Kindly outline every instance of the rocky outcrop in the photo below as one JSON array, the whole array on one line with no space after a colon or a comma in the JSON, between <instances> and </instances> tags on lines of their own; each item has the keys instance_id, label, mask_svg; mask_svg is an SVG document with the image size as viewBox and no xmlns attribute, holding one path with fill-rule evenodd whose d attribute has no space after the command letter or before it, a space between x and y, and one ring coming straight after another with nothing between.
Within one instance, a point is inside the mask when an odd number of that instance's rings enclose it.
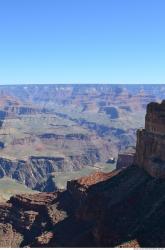
<instances>
[{"instance_id":1,"label":"rocky outcrop","mask_svg":"<svg viewBox=\"0 0 165 250\"><path fill-rule=\"evenodd\" d=\"M134 160L134 154L128 153L119 153L116 167L118 169L124 168L129 166L133 164Z\"/></svg>"},{"instance_id":2,"label":"rocky outcrop","mask_svg":"<svg viewBox=\"0 0 165 250\"><path fill-rule=\"evenodd\" d=\"M146 131L156 134L163 135L165 135L165 100L161 102L163 103L152 103L148 104L147 108L146 121L145 127Z\"/></svg>"},{"instance_id":3,"label":"rocky outcrop","mask_svg":"<svg viewBox=\"0 0 165 250\"><path fill-rule=\"evenodd\" d=\"M135 164L136 164L140 167L142 167L152 176L160 178L165 178L165 150L164 152L165 146L165 102L164 100L161 104L156 103L152 103L148 104L147 108L147 112L145 122L145 129L138 130L137 133L137 142L136 151Z\"/></svg>"},{"instance_id":4,"label":"rocky outcrop","mask_svg":"<svg viewBox=\"0 0 165 250\"><path fill-rule=\"evenodd\" d=\"M0 223L0 247L3 248L15 248L19 246L20 246L21 243L23 239L23 236L19 233L17 232L13 229L11 224L4 224Z\"/></svg>"},{"instance_id":5,"label":"rocky outcrop","mask_svg":"<svg viewBox=\"0 0 165 250\"><path fill-rule=\"evenodd\" d=\"M118 171L113 171L108 173L100 172L96 172L88 176L82 177L77 180L73 180L68 182L67 185L67 190L72 193L73 193L72 190L77 190L78 188L79 187L87 189L91 186L98 183L99 182L105 181L111 177L117 174L118 173L120 172Z\"/></svg>"},{"instance_id":6,"label":"rocky outcrop","mask_svg":"<svg viewBox=\"0 0 165 250\"><path fill-rule=\"evenodd\" d=\"M24 194L11 197L8 203L2 203L0 206L0 227L6 228L2 233L3 240L0 239L0 246L10 247L13 239L13 235L17 235L14 243L16 247L23 247L31 246L35 247L44 246L44 247L51 246L67 246L67 244L72 245L75 239L79 238L79 234L84 234L89 227L90 223L83 222L79 222L78 215L81 208L86 201L89 188L101 181L105 181L118 173L116 172L107 174L98 172L88 177L82 178L77 181L72 181L68 183L67 191L50 193ZM5 237L8 232L9 241L5 241Z\"/></svg>"},{"instance_id":7,"label":"rocky outcrop","mask_svg":"<svg viewBox=\"0 0 165 250\"><path fill-rule=\"evenodd\" d=\"M28 195L26 194L21 196L17 195L11 198L9 202L5 204L5 203L0 205L0 228L2 227L5 229L2 231L0 231L2 235L2 239L0 239L0 245L2 248L6 243L6 247L10 247L14 245L15 247L27 245L33 241L35 237L41 236L37 241L41 241L42 237L42 233L46 234L45 230L47 226L51 226L51 207L52 201L58 196L54 193L42 193L38 195ZM12 240L15 244L11 244ZM7 237L8 234L8 241L6 241ZM18 237L13 239L13 236ZM44 243L46 242L43 238Z\"/></svg>"},{"instance_id":8,"label":"rocky outcrop","mask_svg":"<svg viewBox=\"0 0 165 250\"><path fill-rule=\"evenodd\" d=\"M123 152L120 152L118 155L117 163L116 165L116 169L126 168L127 167L132 165L134 161L135 155L135 151L134 147L129 147L128 149Z\"/></svg>"},{"instance_id":9,"label":"rocky outcrop","mask_svg":"<svg viewBox=\"0 0 165 250\"><path fill-rule=\"evenodd\" d=\"M165 182L154 178L147 174L145 170L136 166L132 166L120 171L116 171L107 174L99 173L92 174L91 176L82 178L68 183L66 191L50 193L40 193L32 195L18 195L11 197L8 203L0 203L0 232L1 236L0 241L0 246L11 247L11 246L20 247L165 247L165 242L164 238L165 230L164 218L165 214L164 207L165 199L164 194Z\"/></svg>"},{"instance_id":10,"label":"rocky outcrop","mask_svg":"<svg viewBox=\"0 0 165 250\"><path fill-rule=\"evenodd\" d=\"M68 181L67 184L67 191L70 195L71 194L73 200L77 202L76 203L77 206L81 204L82 205L85 200L86 200L89 187L98 183L99 182L105 181L113 176L114 176L120 171L113 171L109 173L96 172L87 177L83 177L77 180Z\"/></svg>"}]
</instances>

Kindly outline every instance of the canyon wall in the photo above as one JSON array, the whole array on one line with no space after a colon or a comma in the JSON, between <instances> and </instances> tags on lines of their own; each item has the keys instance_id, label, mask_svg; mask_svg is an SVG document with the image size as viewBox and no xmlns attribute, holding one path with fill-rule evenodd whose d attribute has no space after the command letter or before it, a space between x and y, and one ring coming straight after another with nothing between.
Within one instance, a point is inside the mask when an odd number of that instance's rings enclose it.
<instances>
[{"instance_id":1,"label":"canyon wall","mask_svg":"<svg viewBox=\"0 0 165 250\"><path fill-rule=\"evenodd\" d=\"M165 100L161 102L163 103L155 103L153 102L147 105L147 113L145 119L145 129L141 129L137 131L137 140L136 151L135 162L139 167L143 167L151 176L159 178L165 178Z\"/></svg>"},{"instance_id":2,"label":"canyon wall","mask_svg":"<svg viewBox=\"0 0 165 250\"><path fill-rule=\"evenodd\" d=\"M25 160L11 160L1 157L0 158L0 179L6 176L16 180L21 183L25 184L27 187L41 191L42 187L43 181L50 181L50 174L57 172L71 172L75 170L79 170L89 164L93 164L97 161L98 155L97 150L91 150L86 151L86 154L74 156L64 157L56 157L36 156L32 156Z\"/></svg>"}]
</instances>

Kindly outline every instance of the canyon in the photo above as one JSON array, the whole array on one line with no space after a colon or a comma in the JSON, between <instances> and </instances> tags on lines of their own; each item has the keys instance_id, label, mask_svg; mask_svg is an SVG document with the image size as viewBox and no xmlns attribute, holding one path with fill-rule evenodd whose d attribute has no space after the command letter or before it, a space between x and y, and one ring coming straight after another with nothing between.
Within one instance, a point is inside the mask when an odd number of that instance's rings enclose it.
<instances>
[{"instance_id":1,"label":"canyon","mask_svg":"<svg viewBox=\"0 0 165 250\"><path fill-rule=\"evenodd\" d=\"M136 143L136 130L144 126L145 116L145 110L148 103L161 100L165 94L165 89L164 85L132 85L88 84L75 84L37 85L20 85L0 86L0 178L10 178L33 190L44 191L56 191L57 189L66 188L67 181L99 171L108 172L116 168L117 157L131 147L135 147ZM128 153L121 157L125 157L128 163ZM115 159L113 164L110 159Z\"/></svg>"},{"instance_id":2,"label":"canyon","mask_svg":"<svg viewBox=\"0 0 165 250\"><path fill-rule=\"evenodd\" d=\"M134 248L139 247L165 247L165 242L164 238L165 232L165 227L164 220L165 214L164 209L165 199L164 192L165 188L164 173L164 159L165 125L164 121L165 113L165 100L160 103L151 103L147 105L147 112L145 120L145 129L139 129L137 132L137 140L135 154L132 164L119 168L107 173L96 171L88 176L82 177L76 180L71 180L67 182L67 188L64 190L59 190L55 192L46 192L34 194L18 194L12 197L6 202L0 203L0 233L1 237L0 244L1 247L130 247Z\"/></svg>"}]
</instances>

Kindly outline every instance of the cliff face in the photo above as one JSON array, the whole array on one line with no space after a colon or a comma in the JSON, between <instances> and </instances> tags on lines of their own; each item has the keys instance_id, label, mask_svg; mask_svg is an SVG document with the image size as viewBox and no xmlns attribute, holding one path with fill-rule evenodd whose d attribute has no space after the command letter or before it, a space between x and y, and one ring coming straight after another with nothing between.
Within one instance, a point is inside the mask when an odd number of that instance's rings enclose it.
<instances>
[{"instance_id":1,"label":"cliff face","mask_svg":"<svg viewBox=\"0 0 165 250\"><path fill-rule=\"evenodd\" d=\"M135 164L136 164L140 167L142 167L152 176L160 178L165 178L165 102L164 100L161 104L155 103L150 103L147 107L147 112L145 122L145 129L139 130L137 132L137 142L136 151Z\"/></svg>"},{"instance_id":2,"label":"cliff face","mask_svg":"<svg viewBox=\"0 0 165 250\"><path fill-rule=\"evenodd\" d=\"M97 149L93 148L87 150L84 154L80 155L71 155L67 157L58 157L36 156L32 156L25 160L11 160L1 157L0 158L0 179L6 176L25 184L27 187L41 191L44 189L38 187L42 186L43 181L47 181L49 178L51 173L56 172L63 172L67 171L69 172L74 170L78 170L88 165L92 165L99 160L99 154ZM56 189L52 190L55 191Z\"/></svg>"},{"instance_id":3,"label":"cliff face","mask_svg":"<svg viewBox=\"0 0 165 250\"><path fill-rule=\"evenodd\" d=\"M67 169L68 166L64 158L60 157L36 157L32 156L31 158L26 161L22 160L9 160L4 158L0 158L0 176L1 178L5 176L10 177L13 179L15 179L21 183L23 183L27 186L31 188L35 189L37 184L40 184L43 180L45 178L50 174L55 171L63 171L63 169Z\"/></svg>"}]
</instances>

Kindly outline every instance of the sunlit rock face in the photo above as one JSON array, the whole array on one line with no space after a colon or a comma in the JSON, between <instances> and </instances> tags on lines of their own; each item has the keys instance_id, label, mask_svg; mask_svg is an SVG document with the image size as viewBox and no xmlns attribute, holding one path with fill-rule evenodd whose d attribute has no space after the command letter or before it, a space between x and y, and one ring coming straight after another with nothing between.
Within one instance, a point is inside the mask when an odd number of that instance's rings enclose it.
<instances>
[{"instance_id":1,"label":"sunlit rock face","mask_svg":"<svg viewBox=\"0 0 165 250\"><path fill-rule=\"evenodd\" d=\"M145 129L139 130L137 132L137 141L136 152L135 163L141 167L143 167L151 176L161 178L165 178L165 101L161 101L163 102L159 104L157 103L152 103L148 104L147 108L147 112L145 120Z\"/></svg>"}]
</instances>

